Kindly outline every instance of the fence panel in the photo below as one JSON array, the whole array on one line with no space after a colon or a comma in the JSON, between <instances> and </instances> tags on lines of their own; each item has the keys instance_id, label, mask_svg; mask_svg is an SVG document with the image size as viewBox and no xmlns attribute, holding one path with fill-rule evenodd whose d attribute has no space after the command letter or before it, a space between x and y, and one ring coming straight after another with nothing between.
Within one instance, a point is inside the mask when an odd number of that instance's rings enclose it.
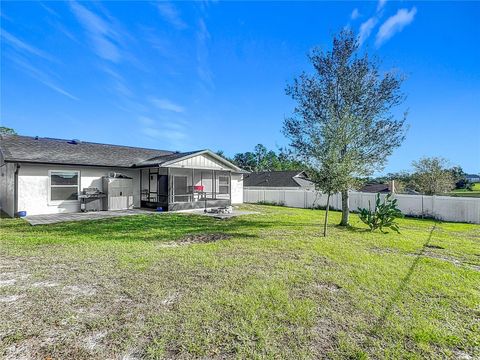
<instances>
[{"instance_id":1,"label":"fence panel","mask_svg":"<svg viewBox=\"0 0 480 360\"><path fill-rule=\"evenodd\" d=\"M398 201L398 208L406 215L432 217L440 220L462 222L475 223L480 224L480 198L470 198L439 196L427 196L417 195L395 194L394 196ZM281 204L290 207L303 208L326 207L327 196L314 190L269 189L264 188L262 189L244 188L244 203L251 203L268 202L272 203ZM376 194L351 191L349 194L349 202L351 211L356 211L360 208L368 208L370 203L373 209L375 205ZM341 210L341 194L332 194L330 202L332 209ZM381 195L382 199L386 195Z\"/></svg>"}]
</instances>

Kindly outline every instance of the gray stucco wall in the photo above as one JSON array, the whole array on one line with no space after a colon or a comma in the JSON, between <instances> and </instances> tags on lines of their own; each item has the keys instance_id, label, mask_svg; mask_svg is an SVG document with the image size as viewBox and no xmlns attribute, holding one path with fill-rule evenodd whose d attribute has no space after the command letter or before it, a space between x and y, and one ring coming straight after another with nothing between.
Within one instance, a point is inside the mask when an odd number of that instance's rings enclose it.
<instances>
[{"instance_id":1,"label":"gray stucco wall","mask_svg":"<svg viewBox=\"0 0 480 360\"><path fill-rule=\"evenodd\" d=\"M57 203L50 202L48 198L49 188L49 170L73 170L80 171L80 190L89 187L96 187L103 191L102 177L113 171L124 174L133 178L134 206L139 208L140 204L140 187L139 183L140 177L140 171L136 170L113 168L107 168L80 166L71 166L51 165L41 164L37 165L33 164L21 164L18 174L18 211L26 211L28 215L45 214L69 212L76 212L80 211L80 201L72 201Z\"/></svg>"},{"instance_id":2,"label":"gray stucco wall","mask_svg":"<svg viewBox=\"0 0 480 360\"><path fill-rule=\"evenodd\" d=\"M0 211L12 217L14 216L14 177L15 169L16 165L12 163L4 163L2 156L0 152Z\"/></svg>"}]
</instances>

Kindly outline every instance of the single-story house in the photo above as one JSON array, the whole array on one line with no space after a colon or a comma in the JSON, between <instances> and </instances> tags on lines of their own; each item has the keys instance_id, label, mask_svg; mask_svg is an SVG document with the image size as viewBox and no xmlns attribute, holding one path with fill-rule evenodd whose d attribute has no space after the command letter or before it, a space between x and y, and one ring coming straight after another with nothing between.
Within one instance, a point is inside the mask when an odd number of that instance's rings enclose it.
<instances>
[{"instance_id":1,"label":"single-story house","mask_svg":"<svg viewBox=\"0 0 480 360\"><path fill-rule=\"evenodd\" d=\"M266 188L270 189L274 188L279 189L314 189L314 183L309 178L306 172L297 170L298 171L272 171L252 172L244 175L244 188L259 189Z\"/></svg>"},{"instance_id":2,"label":"single-story house","mask_svg":"<svg viewBox=\"0 0 480 360\"><path fill-rule=\"evenodd\" d=\"M389 193L391 192L389 184L382 184L374 183L372 184L368 183L364 185L357 191L367 193Z\"/></svg>"},{"instance_id":3,"label":"single-story house","mask_svg":"<svg viewBox=\"0 0 480 360\"><path fill-rule=\"evenodd\" d=\"M388 184L380 183L369 183L365 184L358 190L359 192L370 193L395 193L396 191L395 182L396 181L392 180L387 183Z\"/></svg>"},{"instance_id":4,"label":"single-story house","mask_svg":"<svg viewBox=\"0 0 480 360\"><path fill-rule=\"evenodd\" d=\"M10 216L15 216L20 212L24 212L28 215L70 212L77 212L81 210L80 199L85 189L98 189L100 193L106 191L105 178L122 174L119 178L131 179L128 187L114 189L120 197L128 194L126 208L152 208L172 211L211 207L221 207L243 202L243 178L245 171L210 150L180 152L96 143L82 141L12 135L0 135L0 210Z\"/></svg>"},{"instance_id":5,"label":"single-story house","mask_svg":"<svg viewBox=\"0 0 480 360\"><path fill-rule=\"evenodd\" d=\"M473 183L480 182L480 175L476 174L469 174L465 175L465 178L471 183Z\"/></svg>"}]
</instances>

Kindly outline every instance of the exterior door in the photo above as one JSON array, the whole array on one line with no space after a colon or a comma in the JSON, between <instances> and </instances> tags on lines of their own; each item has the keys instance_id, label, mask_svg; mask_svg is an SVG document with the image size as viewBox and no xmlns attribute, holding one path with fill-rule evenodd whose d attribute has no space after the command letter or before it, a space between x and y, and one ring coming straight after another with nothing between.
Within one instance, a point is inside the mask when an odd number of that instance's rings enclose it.
<instances>
[{"instance_id":1,"label":"exterior door","mask_svg":"<svg viewBox=\"0 0 480 360\"><path fill-rule=\"evenodd\" d=\"M168 200L168 176L166 175L159 175L158 178L158 187L157 185L158 193L158 202L167 204Z\"/></svg>"}]
</instances>

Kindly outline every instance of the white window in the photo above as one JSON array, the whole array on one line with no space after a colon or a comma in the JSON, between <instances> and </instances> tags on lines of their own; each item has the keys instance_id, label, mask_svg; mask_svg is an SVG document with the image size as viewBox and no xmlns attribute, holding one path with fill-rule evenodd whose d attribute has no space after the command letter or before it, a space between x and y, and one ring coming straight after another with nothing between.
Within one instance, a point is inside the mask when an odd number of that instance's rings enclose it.
<instances>
[{"instance_id":1,"label":"white window","mask_svg":"<svg viewBox=\"0 0 480 360\"><path fill-rule=\"evenodd\" d=\"M49 170L49 201L54 203L58 202L71 201L77 201L80 189L80 171L60 170Z\"/></svg>"},{"instance_id":2,"label":"white window","mask_svg":"<svg viewBox=\"0 0 480 360\"><path fill-rule=\"evenodd\" d=\"M220 176L218 177L219 181L219 194L229 194L229 177L227 176Z\"/></svg>"}]
</instances>

